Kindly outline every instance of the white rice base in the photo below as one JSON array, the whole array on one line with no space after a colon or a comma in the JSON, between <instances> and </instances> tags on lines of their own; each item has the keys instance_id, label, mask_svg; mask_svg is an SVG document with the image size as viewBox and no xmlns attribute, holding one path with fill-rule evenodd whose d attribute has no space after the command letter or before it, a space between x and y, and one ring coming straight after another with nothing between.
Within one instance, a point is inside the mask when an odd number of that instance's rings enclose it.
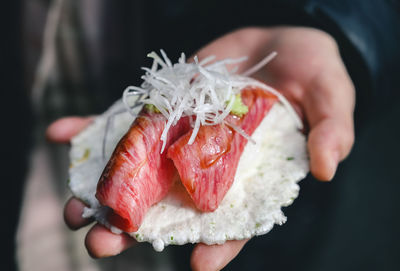
<instances>
[{"instance_id":1,"label":"white rice base","mask_svg":"<svg viewBox=\"0 0 400 271\"><path fill-rule=\"evenodd\" d=\"M221 244L228 240L235 240L246 239L269 232L275 223L281 225L286 222L286 218L281 208L290 205L298 195L299 189L297 182L304 178L309 170L305 136L296 127L296 121L280 103L276 103L251 137L257 144L247 143L239 163L234 183L215 212L202 213L196 209L182 184L178 181L164 199L149 209L139 230L129 234L140 242L150 242L156 251L162 251L165 246L172 244L180 245L191 243ZM93 217L114 232L121 232L107 222L104 215L107 208L101 206L95 197L97 183L104 168L111 154L119 140L126 132L133 120L131 114L126 112L113 115L124 108L123 102L117 101L108 111L96 118L92 124L73 139L70 154L71 161L69 186L73 194L88 204L89 208L85 208L84 217ZM107 120L111 115L115 116L107 136L105 160L102 156L102 142Z\"/></svg>"}]
</instances>

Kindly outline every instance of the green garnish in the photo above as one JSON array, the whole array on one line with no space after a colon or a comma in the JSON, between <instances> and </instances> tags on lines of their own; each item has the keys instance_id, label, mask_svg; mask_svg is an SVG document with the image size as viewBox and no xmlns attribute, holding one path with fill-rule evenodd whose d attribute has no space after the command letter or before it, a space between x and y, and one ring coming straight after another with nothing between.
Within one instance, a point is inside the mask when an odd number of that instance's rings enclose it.
<instances>
[{"instance_id":1,"label":"green garnish","mask_svg":"<svg viewBox=\"0 0 400 271\"><path fill-rule=\"evenodd\" d=\"M77 163L80 163L85 161L89 158L90 154L90 149L88 148L86 148L82 157L78 160L77 159Z\"/></svg>"},{"instance_id":2,"label":"green garnish","mask_svg":"<svg viewBox=\"0 0 400 271\"><path fill-rule=\"evenodd\" d=\"M286 160L290 161L296 159L293 157L287 157Z\"/></svg>"},{"instance_id":3,"label":"green garnish","mask_svg":"<svg viewBox=\"0 0 400 271\"><path fill-rule=\"evenodd\" d=\"M140 241L138 242L142 241L142 236L140 234L136 234L135 236L137 241Z\"/></svg>"},{"instance_id":4,"label":"green garnish","mask_svg":"<svg viewBox=\"0 0 400 271\"><path fill-rule=\"evenodd\" d=\"M247 106L243 104L240 94L236 94L234 100L232 108L230 113L239 117L241 117L247 113L248 112L248 108Z\"/></svg>"},{"instance_id":5,"label":"green garnish","mask_svg":"<svg viewBox=\"0 0 400 271\"><path fill-rule=\"evenodd\" d=\"M160 113L159 109L154 105L152 104L145 104L145 106L144 106L147 110L151 112Z\"/></svg>"}]
</instances>

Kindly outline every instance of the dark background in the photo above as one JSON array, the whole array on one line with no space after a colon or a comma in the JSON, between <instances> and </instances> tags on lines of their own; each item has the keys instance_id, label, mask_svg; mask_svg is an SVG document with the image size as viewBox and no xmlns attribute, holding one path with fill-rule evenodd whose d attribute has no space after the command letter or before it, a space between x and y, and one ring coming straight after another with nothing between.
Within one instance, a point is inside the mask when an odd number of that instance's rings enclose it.
<instances>
[{"instance_id":1,"label":"dark background","mask_svg":"<svg viewBox=\"0 0 400 271\"><path fill-rule=\"evenodd\" d=\"M21 203L24 179L26 175L28 158L32 141L32 134L33 120L32 113L28 99L28 90L24 80L22 49L22 2L18 1L4 1L0 10L1 30L1 50L0 54L1 76L1 130L1 172L2 192L0 197L1 223L0 230L2 237L2 248L0 267L1 270L13 270L14 266L15 239L15 235Z\"/></svg>"}]
</instances>

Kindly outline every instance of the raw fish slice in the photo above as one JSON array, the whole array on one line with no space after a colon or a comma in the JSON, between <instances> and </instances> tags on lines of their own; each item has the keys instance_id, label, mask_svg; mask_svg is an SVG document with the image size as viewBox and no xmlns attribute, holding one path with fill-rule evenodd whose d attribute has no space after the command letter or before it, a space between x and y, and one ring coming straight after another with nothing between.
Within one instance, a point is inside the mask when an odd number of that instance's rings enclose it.
<instances>
[{"instance_id":1,"label":"raw fish slice","mask_svg":"<svg viewBox=\"0 0 400 271\"><path fill-rule=\"evenodd\" d=\"M213 211L217 208L232 184L234 179L239 160L247 142L247 139L232 128L233 125L242 129L247 135L251 135L261 122L277 99L275 95L258 88L247 88L241 91L242 102L249 108L248 113L241 117L229 115L224 121L232 125L222 124L211 126L201 126L193 144L189 145L187 143L193 131L188 132L169 147L168 152L168 157L172 159L179 173L181 180L194 202L197 208L202 211Z\"/></svg>"},{"instance_id":2,"label":"raw fish slice","mask_svg":"<svg viewBox=\"0 0 400 271\"><path fill-rule=\"evenodd\" d=\"M135 121L129 130L119 142L101 176L97 186L96 197L102 205L108 206L112 209L108 213L107 218L110 223L120 229L126 232L134 232L138 230L147 211L152 205L160 201L168 192L176 177L176 170L171 160L167 158L166 152L160 153L163 142L159 140L165 127L166 119L162 114L144 111ZM181 135L190 129L189 119L186 117L180 119L176 125L171 127L169 131L166 146L167 147Z\"/></svg>"}]
</instances>

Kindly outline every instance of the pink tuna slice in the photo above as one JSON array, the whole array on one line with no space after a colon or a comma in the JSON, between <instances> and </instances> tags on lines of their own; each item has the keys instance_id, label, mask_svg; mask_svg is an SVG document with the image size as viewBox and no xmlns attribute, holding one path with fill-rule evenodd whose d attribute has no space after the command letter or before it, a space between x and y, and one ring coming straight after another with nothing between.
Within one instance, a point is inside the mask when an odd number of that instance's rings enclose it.
<instances>
[{"instance_id":1,"label":"pink tuna slice","mask_svg":"<svg viewBox=\"0 0 400 271\"><path fill-rule=\"evenodd\" d=\"M202 211L213 211L217 208L232 184L241 155L248 140L226 124L221 124L212 126L201 126L193 144L189 145L187 144L192 132L192 130L183 135L168 148L168 157L172 159L178 171L183 184L193 200L197 208ZM277 99L275 95L258 88L247 88L241 91L241 96L243 103L249 108L248 113L241 117L230 115L225 119L228 123L232 124L241 128L247 135L251 135L259 125Z\"/></svg>"},{"instance_id":2,"label":"pink tuna slice","mask_svg":"<svg viewBox=\"0 0 400 271\"><path fill-rule=\"evenodd\" d=\"M126 232L134 232L138 230L148 209L154 204L158 202L165 197L177 176L175 168L172 161L167 158L167 152L160 153L163 142L159 140L165 127L166 121L165 117L161 114L152 112L143 111L140 115L134 122L129 130L119 142L103 172L98 183L97 188L96 197L102 205L108 206L112 209L107 216L108 221L113 225ZM179 120L177 124L169 129L166 148L180 136L185 133L190 129L190 124L188 118L184 117Z\"/></svg>"}]
</instances>

